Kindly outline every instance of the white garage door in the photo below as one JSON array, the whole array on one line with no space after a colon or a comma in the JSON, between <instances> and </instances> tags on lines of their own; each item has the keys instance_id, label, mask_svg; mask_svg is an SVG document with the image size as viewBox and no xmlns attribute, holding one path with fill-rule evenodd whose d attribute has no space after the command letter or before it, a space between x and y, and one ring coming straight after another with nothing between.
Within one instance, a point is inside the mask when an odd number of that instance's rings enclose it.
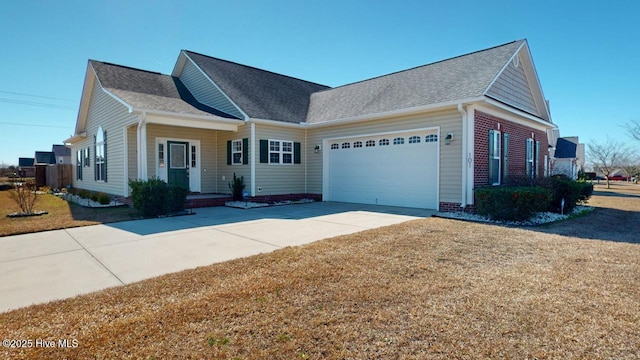
<instances>
[{"instance_id":1,"label":"white garage door","mask_svg":"<svg viewBox=\"0 0 640 360\"><path fill-rule=\"evenodd\" d=\"M328 160L327 174L325 178L328 182L326 200L346 202L437 209L438 153L438 137L436 131L419 130L399 133L331 140L327 142Z\"/></svg>"}]
</instances>

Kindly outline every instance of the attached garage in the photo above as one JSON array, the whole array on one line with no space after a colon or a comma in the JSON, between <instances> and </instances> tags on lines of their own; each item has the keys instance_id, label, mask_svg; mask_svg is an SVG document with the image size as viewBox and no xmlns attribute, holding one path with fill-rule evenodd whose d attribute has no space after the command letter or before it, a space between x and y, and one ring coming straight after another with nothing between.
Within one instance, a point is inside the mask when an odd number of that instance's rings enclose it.
<instances>
[{"instance_id":1,"label":"attached garage","mask_svg":"<svg viewBox=\"0 0 640 360\"><path fill-rule=\"evenodd\" d=\"M439 142L437 129L419 129L411 131L331 139L325 141L326 160L324 170L325 190L323 196L326 201L334 201L434 209L438 209L438 170Z\"/></svg>"}]
</instances>

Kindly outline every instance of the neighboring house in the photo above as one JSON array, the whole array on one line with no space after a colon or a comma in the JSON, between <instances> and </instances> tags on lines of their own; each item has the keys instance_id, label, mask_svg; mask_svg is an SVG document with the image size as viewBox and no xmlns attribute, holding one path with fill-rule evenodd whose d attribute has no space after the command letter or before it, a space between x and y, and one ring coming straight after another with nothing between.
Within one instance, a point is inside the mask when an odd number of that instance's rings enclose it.
<instances>
[{"instance_id":1,"label":"neighboring house","mask_svg":"<svg viewBox=\"0 0 640 360\"><path fill-rule=\"evenodd\" d=\"M18 174L19 176L24 178L26 177L30 178L35 176L34 158L24 158L20 157L19 160L18 170Z\"/></svg>"},{"instance_id":2,"label":"neighboring house","mask_svg":"<svg viewBox=\"0 0 640 360\"><path fill-rule=\"evenodd\" d=\"M574 180L578 178L578 173L583 170L585 159L585 149L584 144L579 143L578 136L574 137L562 137L557 139L555 149L552 170L552 175L564 174Z\"/></svg>"},{"instance_id":3,"label":"neighboring house","mask_svg":"<svg viewBox=\"0 0 640 360\"><path fill-rule=\"evenodd\" d=\"M184 50L180 52L172 74L168 75L92 60L88 64L75 132L65 143L71 147L74 166L74 187L124 196L129 196L128 179L146 179L156 176L171 183L188 186L193 193L229 193L228 185L234 173L244 177L250 196L318 195L324 200L402 206L456 211L473 204L475 187L502 184L510 176L542 176L548 165L550 139L555 128L525 39L498 46L426 65L334 88Z\"/></svg>"},{"instance_id":4,"label":"neighboring house","mask_svg":"<svg viewBox=\"0 0 640 360\"><path fill-rule=\"evenodd\" d=\"M71 159L71 149L63 145L54 145L56 144L52 145L52 152L54 153L55 161L56 164L72 164Z\"/></svg>"},{"instance_id":5,"label":"neighboring house","mask_svg":"<svg viewBox=\"0 0 640 360\"><path fill-rule=\"evenodd\" d=\"M35 175L35 183L38 188L41 187L46 186L47 180L46 176L47 172L47 167L51 164L55 164L55 155L53 152L43 151L36 151L34 159Z\"/></svg>"}]
</instances>

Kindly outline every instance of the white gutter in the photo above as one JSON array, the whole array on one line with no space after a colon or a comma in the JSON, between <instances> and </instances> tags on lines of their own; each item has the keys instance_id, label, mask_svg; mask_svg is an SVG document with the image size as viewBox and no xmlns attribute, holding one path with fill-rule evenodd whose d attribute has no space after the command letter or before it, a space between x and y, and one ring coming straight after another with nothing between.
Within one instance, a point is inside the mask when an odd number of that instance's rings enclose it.
<instances>
[{"instance_id":1,"label":"white gutter","mask_svg":"<svg viewBox=\"0 0 640 360\"><path fill-rule=\"evenodd\" d=\"M150 115L155 115L173 117L179 117L187 119L199 120L214 121L237 125L240 125L246 123L242 120L236 119L232 119L220 117L213 115L205 115L189 114L166 111L148 109L138 108L133 108L131 112L146 113Z\"/></svg>"},{"instance_id":2,"label":"white gutter","mask_svg":"<svg viewBox=\"0 0 640 360\"><path fill-rule=\"evenodd\" d=\"M550 122L545 120L517 109L504 104L489 97L485 97L484 100L487 103L501 109L518 115L539 124L544 126L546 128L552 128L558 126Z\"/></svg>"},{"instance_id":3,"label":"white gutter","mask_svg":"<svg viewBox=\"0 0 640 360\"><path fill-rule=\"evenodd\" d=\"M247 122L253 123L276 126L280 127L301 128L307 127L307 123L293 123L281 121L271 120L256 118L250 118Z\"/></svg>"},{"instance_id":4,"label":"white gutter","mask_svg":"<svg viewBox=\"0 0 640 360\"><path fill-rule=\"evenodd\" d=\"M458 103L457 107L462 116L462 132L461 136L462 144L462 193L461 208L466 208L467 204L467 189L466 191L467 183L467 160L466 162L468 143L467 135L468 130L467 127L468 119L468 115L462 103Z\"/></svg>"}]
</instances>

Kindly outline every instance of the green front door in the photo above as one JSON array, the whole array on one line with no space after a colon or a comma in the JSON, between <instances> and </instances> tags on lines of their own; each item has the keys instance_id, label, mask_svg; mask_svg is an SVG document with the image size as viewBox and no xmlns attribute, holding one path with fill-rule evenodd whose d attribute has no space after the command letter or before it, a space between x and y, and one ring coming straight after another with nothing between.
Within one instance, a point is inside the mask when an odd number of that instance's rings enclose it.
<instances>
[{"instance_id":1,"label":"green front door","mask_svg":"<svg viewBox=\"0 0 640 360\"><path fill-rule=\"evenodd\" d=\"M189 189L189 170L188 163L189 142L181 142L167 141L168 149L168 157L169 161L168 174L168 183L171 185L177 185Z\"/></svg>"}]
</instances>

